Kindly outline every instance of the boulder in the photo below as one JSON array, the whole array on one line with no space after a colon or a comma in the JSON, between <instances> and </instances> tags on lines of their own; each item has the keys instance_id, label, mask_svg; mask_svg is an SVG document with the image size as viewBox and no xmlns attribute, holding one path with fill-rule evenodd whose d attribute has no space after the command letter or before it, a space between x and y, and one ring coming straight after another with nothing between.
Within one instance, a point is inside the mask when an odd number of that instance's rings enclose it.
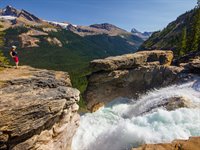
<instances>
[{"instance_id":1,"label":"boulder","mask_svg":"<svg viewBox=\"0 0 200 150\"><path fill-rule=\"evenodd\" d=\"M170 111L175 110L179 108L188 108L195 107L195 106L191 101L184 97L173 97L171 98L170 98L166 100L165 101L164 106L166 109L166 110Z\"/></svg>"},{"instance_id":2,"label":"boulder","mask_svg":"<svg viewBox=\"0 0 200 150\"><path fill-rule=\"evenodd\" d=\"M198 59L194 59L190 61L186 67L189 71L193 73L197 73L200 74L200 58L196 58Z\"/></svg>"},{"instance_id":3,"label":"boulder","mask_svg":"<svg viewBox=\"0 0 200 150\"><path fill-rule=\"evenodd\" d=\"M95 112L105 105L105 104L101 102L102 103L98 103L92 106L91 111L91 112Z\"/></svg>"},{"instance_id":4,"label":"boulder","mask_svg":"<svg viewBox=\"0 0 200 150\"><path fill-rule=\"evenodd\" d=\"M200 51L195 51L191 52L177 59L173 60L173 64L176 65L178 65L182 63L188 63L190 60L195 59L199 59L200 55Z\"/></svg>"},{"instance_id":5,"label":"boulder","mask_svg":"<svg viewBox=\"0 0 200 150\"><path fill-rule=\"evenodd\" d=\"M155 50L153 51L143 51L131 54L127 54L119 56L113 57L109 57L105 59L99 59L91 61L90 64L91 68L95 71L93 72L102 71L110 71L122 69L132 69L142 65L145 65L152 62L158 62L159 65L170 65L172 61L173 57L173 52L171 51L167 51Z\"/></svg>"},{"instance_id":6,"label":"boulder","mask_svg":"<svg viewBox=\"0 0 200 150\"><path fill-rule=\"evenodd\" d=\"M184 67L186 72L198 74L200 74L200 52L198 51L194 51L196 52L192 52L180 58L175 60L173 63L176 65L178 65Z\"/></svg>"},{"instance_id":7,"label":"boulder","mask_svg":"<svg viewBox=\"0 0 200 150\"><path fill-rule=\"evenodd\" d=\"M151 112L158 111L156 110L160 108L165 109L167 109L165 110L171 111L181 108L195 108L200 107L195 103L191 102L190 100L185 97L181 97L177 96L178 97L173 97L166 99L161 99L163 100L158 103L153 104L155 105L150 105L139 111L137 111L141 113L135 113L135 116L140 116ZM140 109L139 107L138 109ZM131 115L131 112L130 113Z\"/></svg>"},{"instance_id":8,"label":"boulder","mask_svg":"<svg viewBox=\"0 0 200 150\"><path fill-rule=\"evenodd\" d=\"M74 135L79 124L79 116L77 113L78 108L77 103L79 100L79 96L80 92L78 90L71 87L71 83L68 74L64 72L60 72L45 70L36 69L29 67L21 67L18 69L5 69L0 72L0 142L0 149L27 150L33 150L37 149L44 150L70 150L73 135Z\"/></svg>"},{"instance_id":9,"label":"boulder","mask_svg":"<svg viewBox=\"0 0 200 150\"><path fill-rule=\"evenodd\" d=\"M159 97L159 101L158 99L152 103L146 102L148 101L141 103L139 101L139 105L136 105L133 109L129 109L124 112L126 113L123 113L123 118L129 118L146 115L147 114L151 114L158 111L158 109L164 109L162 110L172 111L181 108L200 108L200 105L197 103L192 101L186 97L178 96L173 96L175 97L165 98ZM148 100L151 101L151 99ZM130 100L129 102L131 103Z\"/></svg>"}]
</instances>

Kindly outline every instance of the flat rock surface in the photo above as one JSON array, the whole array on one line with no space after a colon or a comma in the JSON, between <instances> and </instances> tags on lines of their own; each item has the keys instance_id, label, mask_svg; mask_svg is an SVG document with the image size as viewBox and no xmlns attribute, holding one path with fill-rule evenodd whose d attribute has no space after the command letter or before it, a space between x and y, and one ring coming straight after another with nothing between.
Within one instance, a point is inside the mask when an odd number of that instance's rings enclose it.
<instances>
[{"instance_id":1,"label":"flat rock surface","mask_svg":"<svg viewBox=\"0 0 200 150\"><path fill-rule=\"evenodd\" d=\"M173 57L173 52L171 51L153 50L155 51L143 51L131 54L127 54L119 56L113 57L109 57L105 59L99 59L91 61L90 65L93 70L98 71L108 71L120 69L132 69L141 65L144 65L153 62L157 61L158 63L158 65L170 65L172 61Z\"/></svg>"}]
</instances>

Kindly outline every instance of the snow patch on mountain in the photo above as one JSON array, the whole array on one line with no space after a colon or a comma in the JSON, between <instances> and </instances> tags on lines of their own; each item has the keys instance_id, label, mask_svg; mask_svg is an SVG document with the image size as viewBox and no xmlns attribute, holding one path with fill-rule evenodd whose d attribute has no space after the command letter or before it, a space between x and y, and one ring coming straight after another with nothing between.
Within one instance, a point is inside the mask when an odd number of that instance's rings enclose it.
<instances>
[{"instance_id":1,"label":"snow patch on mountain","mask_svg":"<svg viewBox=\"0 0 200 150\"><path fill-rule=\"evenodd\" d=\"M0 16L0 19L10 20L14 20L18 17L10 16Z\"/></svg>"},{"instance_id":2,"label":"snow patch on mountain","mask_svg":"<svg viewBox=\"0 0 200 150\"><path fill-rule=\"evenodd\" d=\"M69 25L71 25L75 27L77 27L77 25L75 25L68 23L61 22L51 21L44 20L44 21L54 25L61 26L61 27L66 29Z\"/></svg>"}]
</instances>

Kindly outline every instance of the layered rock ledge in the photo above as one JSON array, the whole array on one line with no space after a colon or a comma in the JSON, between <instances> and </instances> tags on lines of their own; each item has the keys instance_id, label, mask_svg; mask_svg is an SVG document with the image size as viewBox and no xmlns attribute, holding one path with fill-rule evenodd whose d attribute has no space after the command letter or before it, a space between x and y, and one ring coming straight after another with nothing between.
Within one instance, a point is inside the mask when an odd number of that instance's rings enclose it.
<instances>
[{"instance_id":1,"label":"layered rock ledge","mask_svg":"<svg viewBox=\"0 0 200 150\"><path fill-rule=\"evenodd\" d=\"M91 61L90 65L94 72L101 71L109 71L125 69L131 69L136 68L142 65L146 65L153 62L154 64L161 65L170 65L172 61L173 57L173 52L171 51L167 51L155 50L153 51L143 51L131 54L127 54L119 56L104 58L106 59L99 59Z\"/></svg>"},{"instance_id":2,"label":"layered rock ledge","mask_svg":"<svg viewBox=\"0 0 200 150\"><path fill-rule=\"evenodd\" d=\"M79 91L71 87L70 79L68 74L64 72L60 72L36 69L29 67L22 67L19 69L5 69L0 72L0 149L27 150L70 150L72 138L79 124L79 116L77 112L78 108L77 102L79 101Z\"/></svg>"},{"instance_id":3,"label":"layered rock ledge","mask_svg":"<svg viewBox=\"0 0 200 150\"><path fill-rule=\"evenodd\" d=\"M184 68L174 66L170 66L173 58L173 54L172 51L167 51L155 50L153 51L145 51L114 57L109 57L105 59L100 59L92 61L90 65L93 70L92 74L88 76L88 86L86 91L84 95L87 102L87 106L89 110L93 111L97 110L96 106L101 106L117 98L123 97L130 98L136 98L142 93L146 92L151 89L169 85L174 83L179 80L179 75Z\"/></svg>"},{"instance_id":4,"label":"layered rock ledge","mask_svg":"<svg viewBox=\"0 0 200 150\"><path fill-rule=\"evenodd\" d=\"M154 144L146 144L138 148L134 148L131 150L199 150L200 144L200 137L192 137L187 140L175 140L170 143L166 143Z\"/></svg>"}]
</instances>

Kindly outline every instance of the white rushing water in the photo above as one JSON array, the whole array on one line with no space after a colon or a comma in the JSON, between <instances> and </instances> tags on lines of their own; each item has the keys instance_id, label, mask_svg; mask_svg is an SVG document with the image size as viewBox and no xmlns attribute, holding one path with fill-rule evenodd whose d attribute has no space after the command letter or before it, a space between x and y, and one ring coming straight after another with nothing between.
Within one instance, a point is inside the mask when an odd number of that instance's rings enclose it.
<instances>
[{"instance_id":1,"label":"white rushing water","mask_svg":"<svg viewBox=\"0 0 200 150\"><path fill-rule=\"evenodd\" d=\"M195 103L199 106L200 102L200 80L197 79L181 85L175 85L164 88L157 90L152 91L138 99L137 101L124 99L119 99L111 103L107 106L94 113L90 113L84 114L81 118L80 126L76 134L73 139L72 146L73 150L127 150L132 147L136 147L144 143L151 143L170 142L175 139L187 139L191 136L200 136L200 108L183 108L177 109L173 111L168 111L164 108L160 107L168 98L173 97L181 96L186 98Z\"/></svg>"}]
</instances>

